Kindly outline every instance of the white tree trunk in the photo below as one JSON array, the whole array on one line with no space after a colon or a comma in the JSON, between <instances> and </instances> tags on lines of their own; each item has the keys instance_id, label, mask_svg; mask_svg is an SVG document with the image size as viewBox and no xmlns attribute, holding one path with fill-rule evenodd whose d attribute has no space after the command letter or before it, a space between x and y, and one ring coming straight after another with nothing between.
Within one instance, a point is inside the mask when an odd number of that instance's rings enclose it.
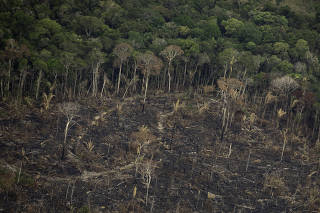
<instances>
[{"instance_id":1,"label":"white tree trunk","mask_svg":"<svg viewBox=\"0 0 320 213\"><path fill-rule=\"evenodd\" d=\"M118 80L117 87L117 96L119 93L120 84L122 69L122 61L120 65Z\"/></svg>"},{"instance_id":2,"label":"white tree trunk","mask_svg":"<svg viewBox=\"0 0 320 213\"><path fill-rule=\"evenodd\" d=\"M42 76L42 72L40 69L38 79L37 78L36 92L36 101L38 99L40 87Z\"/></svg>"}]
</instances>

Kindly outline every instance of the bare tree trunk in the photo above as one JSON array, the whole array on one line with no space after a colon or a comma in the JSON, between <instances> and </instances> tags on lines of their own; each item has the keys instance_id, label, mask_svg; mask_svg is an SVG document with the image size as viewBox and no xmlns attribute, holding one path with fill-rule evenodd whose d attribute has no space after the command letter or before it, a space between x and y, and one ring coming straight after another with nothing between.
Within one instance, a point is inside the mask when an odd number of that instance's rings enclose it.
<instances>
[{"instance_id":1,"label":"bare tree trunk","mask_svg":"<svg viewBox=\"0 0 320 213\"><path fill-rule=\"evenodd\" d=\"M185 62L184 69L183 83L182 84L184 88L186 80L187 70L187 62Z\"/></svg>"},{"instance_id":2,"label":"bare tree trunk","mask_svg":"<svg viewBox=\"0 0 320 213\"><path fill-rule=\"evenodd\" d=\"M142 113L143 111L144 113L146 100L148 87L149 81L149 71L147 71L147 73L145 77L146 78L145 81L145 86L144 97L142 109Z\"/></svg>"},{"instance_id":3,"label":"bare tree trunk","mask_svg":"<svg viewBox=\"0 0 320 213\"><path fill-rule=\"evenodd\" d=\"M9 60L8 64L9 62L8 66L9 64L8 71L8 77L7 88L6 89L8 93L10 89L11 74L12 63L12 59L9 59Z\"/></svg>"},{"instance_id":4,"label":"bare tree trunk","mask_svg":"<svg viewBox=\"0 0 320 213\"><path fill-rule=\"evenodd\" d=\"M319 125L318 130L317 141L316 139L317 143L320 139L320 126Z\"/></svg>"},{"instance_id":5,"label":"bare tree trunk","mask_svg":"<svg viewBox=\"0 0 320 213\"><path fill-rule=\"evenodd\" d=\"M198 76L196 88L199 89L201 82L200 83L201 79L201 68L202 68L200 65L199 69L198 74L197 72Z\"/></svg>"},{"instance_id":6,"label":"bare tree trunk","mask_svg":"<svg viewBox=\"0 0 320 213\"><path fill-rule=\"evenodd\" d=\"M73 92L73 96L76 97L76 90L77 86L78 74L76 74L74 79Z\"/></svg>"},{"instance_id":7,"label":"bare tree trunk","mask_svg":"<svg viewBox=\"0 0 320 213\"><path fill-rule=\"evenodd\" d=\"M168 90L169 94L171 90L171 78L170 71L168 71Z\"/></svg>"},{"instance_id":8,"label":"bare tree trunk","mask_svg":"<svg viewBox=\"0 0 320 213\"><path fill-rule=\"evenodd\" d=\"M63 146L62 155L61 159L64 159L66 150L66 144L67 138L69 127L71 121L69 118L68 120L65 127L64 134L64 139Z\"/></svg>"},{"instance_id":9,"label":"bare tree trunk","mask_svg":"<svg viewBox=\"0 0 320 213\"><path fill-rule=\"evenodd\" d=\"M5 96L4 95L4 88L3 84L4 86L3 80L2 78L0 83L1 91L1 97Z\"/></svg>"},{"instance_id":10,"label":"bare tree trunk","mask_svg":"<svg viewBox=\"0 0 320 213\"><path fill-rule=\"evenodd\" d=\"M77 93L78 97L81 96L82 92L82 71L81 69L77 75L78 82L79 82L77 86L78 88L76 89L78 89Z\"/></svg>"},{"instance_id":11,"label":"bare tree trunk","mask_svg":"<svg viewBox=\"0 0 320 213\"><path fill-rule=\"evenodd\" d=\"M95 69L93 72L93 77L92 90L92 94L95 98L96 97L98 89L98 84L99 74L99 70L101 62L97 62Z\"/></svg>"},{"instance_id":12,"label":"bare tree trunk","mask_svg":"<svg viewBox=\"0 0 320 213\"><path fill-rule=\"evenodd\" d=\"M135 60L134 65L134 71L133 78L135 78L137 69L137 63ZM133 88L133 92L137 91L136 90L136 85L134 82Z\"/></svg>"},{"instance_id":13,"label":"bare tree trunk","mask_svg":"<svg viewBox=\"0 0 320 213\"><path fill-rule=\"evenodd\" d=\"M105 86L107 81L107 77L106 73L104 73L103 84L100 95L100 97L102 97L105 90Z\"/></svg>"},{"instance_id":14,"label":"bare tree trunk","mask_svg":"<svg viewBox=\"0 0 320 213\"><path fill-rule=\"evenodd\" d=\"M149 82L149 77L147 73L145 86L144 99L143 103L144 102L145 105L146 99L148 86Z\"/></svg>"},{"instance_id":15,"label":"bare tree trunk","mask_svg":"<svg viewBox=\"0 0 320 213\"><path fill-rule=\"evenodd\" d=\"M120 84L122 69L122 62L121 62L119 70L119 73L117 87L117 96L119 93Z\"/></svg>"},{"instance_id":16,"label":"bare tree trunk","mask_svg":"<svg viewBox=\"0 0 320 213\"><path fill-rule=\"evenodd\" d=\"M39 73L38 80L37 78L36 92L36 101L38 99L40 87L42 76L42 70L40 70Z\"/></svg>"},{"instance_id":17,"label":"bare tree trunk","mask_svg":"<svg viewBox=\"0 0 320 213\"><path fill-rule=\"evenodd\" d=\"M25 80L27 75L27 71L26 70L22 70L22 71L19 82L19 89L18 93L20 94L18 94L21 99L23 91Z\"/></svg>"},{"instance_id":18,"label":"bare tree trunk","mask_svg":"<svg viewBox=\"0 0 320 213\"><path fill-rule=\"evenodd\" d=\"M227 68L227 64L225 64L224 67L224 80L226 78Z\"/></svg>"},{"instance_id":19,"label":"bare tree trunk","mask_svg":"<svg viewBox=\"0 0 320 213\"><path fill-rule=\"evenodd\" d=\"M171 88L171 76L170 71L171 65L171 61L169 61L168 68L168 82L169 80L168 85L168 91L170 94Z\"/></svg>"},{"instance_id":20,"label":"bare tree trunk","mask_svg":"<svg viewBox=\"0 0 320 213\"><path fill-rule=\"evenodd\" d=\"M162 80L162 89L165 90L166 84L166 77L167 73L166 72L164 68L163 72L162 79L159 80Z\"/></svg>"},{"instance_id":21,"label":"bare tree trunk","mask_svg":"<svg viewBox=\"0 0 320 213\"><path fill-rule=\"evenodd\" d=\"M178 90L179 82L180 78L178 70L179 68L179 64L177 64L174 71L174 82L176 85L175 84L176 88L175 86L176 89L174 90Z\"/></svg>"},{"instance_id":22,"label":"bare tree trunk","mask_svg":"<svg viewBox=\"0 0 320 213\"><path fill-rule=\"evenodd\" d=\"M190 79L190 87L192 87L193 82L195 78L196 72L197 74L198 65L195 66L195 71L192 73L191 71L189 75Z\"/></svg>"}]
</instances>

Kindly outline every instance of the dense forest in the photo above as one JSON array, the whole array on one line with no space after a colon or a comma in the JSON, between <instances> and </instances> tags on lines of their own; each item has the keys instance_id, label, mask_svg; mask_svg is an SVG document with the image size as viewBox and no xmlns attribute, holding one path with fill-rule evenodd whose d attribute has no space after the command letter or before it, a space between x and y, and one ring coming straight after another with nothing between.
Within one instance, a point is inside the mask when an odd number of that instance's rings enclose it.
<instances>
[{"instance_id":1,"label":"dense forest","mask_svg":"<svg viewBox=\"0 0 320 213\"><path fill-rule=\"evenodd\" d=\"M2 100L14 101L18 104L28 101L46 102L54 96L58 100L73 99L89 95L100 97L113 95L124 96L147 91L148 85L152 89L165 92L195 90L200 90L209 85L216 85L216 81L221 77L234 77L246 83L248 97L266 94L272 80L286 76L298 83L303 95L307 95L309 110L318 110L318 103L320 99L319 69L320 27L320 9L318 1L275 1L225 0L195 1L191 0L177 1L166 0L162 1L143 0L129 1L93 0L43 1L4 0L0 2L1 71L0 94Z\"/></svg>"},{"instance_id":2,"label":"dense forest","mask_svg":"<svg viewBox=\"0 0 320 213\"><path fill-rule=\"evenodd\" d=\"M245 83L247 100L256 101L256 97L266 97L266 95L287 96L288 102L282 107L287 113L294 100L302 102L301 111L310 127L317 123L320 97L320 72L319 68L320 30L320 4L315 1L279 0L275 1L225 0L197 1L192 0L176 1L165 0L161 1L143 0L127 1L97 0L44 1L2 0L0 4L0 47L1 71L0 94L2 100L13 101L16 105L33 102L48 105L53 97L57 100L71 100L90 95L96 97L109 97L113 95L124 97L140 93L145 95L145 102L148 88L163 92L186 91L202 91L216 86L218 78L235 78Z\"/></svg>"},{"instance_id":3,"label":"dense forest","mask_svg":"<svg viewBox=\"0 0 320 213\"><path fill-rule=\"evenodd\" d=\"M16 112L25 107L30 109L37 108L41 113L48 112L55 106L59 106L60 111L67 119L64 136L62 160L66 157L65 149L69 127L73 123L72 106L58 103L80 102L87 98L93 102L115 99L120 101L115 107L119 109L128 97L140 97L141 112L148 108L148 100L158 103L152 97L161 94L170 97L174 94L184 94L189 97L210 94L211 102L213 97L219 99L219 121L217 126L220 142L224 141L231 124L241 120L271 124L280 131L283 137L290 133L305 139L305 146L320 154L320 1L314 0L129 0L0 0L0 109L14 108ZM175 100L174 111L181 107L179 100ZM210 109L204 103L198 109ZM7 116L6 112L1 111L0 118ZM148 132L143 125L139 131ZM281 158L285 151L284 142Z\"/></svg>"},{"instance_id":4,"label":"dense forest","mask_svg":"<svg viewBox=\"0 0 320 213\"><path fill-rule=\"evenodd\" d=\"M303 89L311 92L317 102L320 98L319 77L320 8L316 1L274 1L248 1L244 0L232 1L223 0L199 1L186 0L182 1L157 1L139 0L127 2L123 1L74 0L66 1L28 1L18 0L8 1L2 0L1 5L0 21L1 51L1 99L17 99L21 101L25 98L36 100L42 99L42 94L48 94L51 90L57 98L70 99L89 94L93 96L113 94L123 95L126 91L129 95L141 91L143 79L150 77L150 87L167 92L216 84L216 80L225 75L234 77L246 81L251 90L262 92L273 79L286 75L298 82ZM147 59L152 56L154 60Z\"/></svg>"},{"instance_id":5,"label":"dense forest","mask_svg":"<svg viewBox=\"0 0 320 213\"><path fill-rule=\"evenodd\" d=\"M173 90L185 90L188 86L197 87L212 84L227 71L229 76L246 79L252 90L262 90L269 85L269 81L280 76L289 75L306 89L313 92L315 98L319 98L319 30L320 12L315 1L305 1L304 6L297 6L294 1L232 1L187 1L132 1L128 2L88 0L84 1L29 1L16 0L12 1L1 1L1 45L1 98L17 97L19 99L26 97L37 100L41 98L41 94L49 92L51 87L57 97L72 98L89 93L94 96L117 92L123 94L127 87L131 93L137 92L136 87L130 85L141 85L141 78L151 75L150 84L154 88L169 92ZM150 68L146 68L147 59L150 54L158 58L156 62L150 62ZM152 64L159 64L157 68L152 68Z\"/></svg>"}]
</instances>

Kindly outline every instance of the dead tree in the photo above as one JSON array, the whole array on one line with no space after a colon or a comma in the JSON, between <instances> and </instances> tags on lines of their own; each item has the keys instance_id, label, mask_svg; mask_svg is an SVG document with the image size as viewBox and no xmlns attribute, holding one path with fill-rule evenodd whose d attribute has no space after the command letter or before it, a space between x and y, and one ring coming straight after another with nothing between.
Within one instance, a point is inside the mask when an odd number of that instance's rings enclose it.
<instances>
[{"instance_id":1,"label":"dead tree","mask_svg":"<svg viewBox=\"0 0 320 213\"><path fill-rule=\"evenodd\" d=\"M146 192L145 201L147 207L148 201L149 190L151 183L152 177L154 176L154 172L155 166L152 160L148 160L143 163L141 168L140 171L142 182L146 187Z\"/></svg>"},{"instance_id":2,"label":"dead tree","mask_svg":"<svg viewBox=\"0 0 320 213\"><path fill-rule=\"evenodd\" d=\"M168 61L168 72L167 70L168 76L168 90L170 93L171 87L171 65L173 60L178 56L182 55L184 53L182 49L179 46L175 45L170 45L164 49L160 54Z\"/></svg>"},{"instance_id":3,"label":"dead tree","mask_svg":"<svg viewBox=\"0 0 320 213\"><path fill-rule=\"evenodd\" d=\"M220 78L217 82L218 86L220 90L221 98L223 102L222 110L221 127L221 131L220 140L223 141L225 135L229 127L233 121L234 116L237 115L236 120L240 114L236 114L237 110L240 113L241 109L244 105L244 94L246 85L237 79L233 78ZM236 108L235 110L235 106L237 106Z\"/></svg>"},{"instance_id":4,"label":"dead tree","mask_svg":"<svg viewBox=\"0 0 320 213\"><path fill-rule=\"evenodd\" d=\"M152 75L158 75L162 67L162 61L151 52L147 52L143 54L140 54L137 59L139 68L141 69L144 76L145 88L144 93L143 108L143 112L144 110L147 94L147 91L149 83L149 77Z\"/></svg>"},{"instance_id":5,"label":"dead tree","mask_svg":"<svg viewBox=\"0 0 320 213\"><path fill-rule=\"evenodd\" d=\"M59 110L67 119L67 121L64 130L64 134L63 147L62 152L61 159L64 160L67 146L67 139L68 133L71 127L76 123L74 119L78 116L79 106L77 103L69 102L66 102L62 103L58 106Z\"/></svg>"},{"instance_id":6,"label":"dead tree","mask_svg":"<svg viewBox=\"0 0 320 213\"><path fill-rule=\"evenodd\" d=\"M122 66L123 64L128 58L131 54L133 50L133 49L129 44L125 43L120 43L115 47L113 51L114 55L116 55L120 61L119 66L119 72L117 86L117 92L116 90L117 96L119 93L120 83L122 70Z\"/></svg>"},{"instance_id":7,"label":"dead tree","mask_svg":"<svg viewBox=\"0 0 320 213\"><path fill-rule=\"evenodd\" d=\"M292 78L289 76L282 76L284 77L277 78L271 81L271 91L277 95L279 100L278 104L275 105L273 113L277 115L277 120L278 120L284 116L279 117L277 112L281 109L282 111L284 108L284 112L289 112L290 110L291 101L292 97L291 95L298 87L299 89L299 84Z\"/></svg>"}]
</instances>

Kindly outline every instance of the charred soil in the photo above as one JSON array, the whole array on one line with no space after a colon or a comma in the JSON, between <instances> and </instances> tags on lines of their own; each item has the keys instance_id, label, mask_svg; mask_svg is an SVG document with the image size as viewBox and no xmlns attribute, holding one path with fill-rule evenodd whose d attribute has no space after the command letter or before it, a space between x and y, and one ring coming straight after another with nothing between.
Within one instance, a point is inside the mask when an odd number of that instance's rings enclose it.
<instances>
[{"instance_id":1,"label":"charred soil","mask_svg":"<svg viewBox=\"0 0 320 213\"><path fill-rule=\"evenodd\" d=\"M67 120L66 116L55 107L45 111L29 106L15 108L5 103L0 104L0 212L316 212L320 211L320 189L319 150L310 147L306 138L295 133L277 128L272 121L262 123L259 114L247 108L241 121L230 123L221 141L222 113L222 103L218 98L210 96L197 96L191 97L185 94L151 95L142 111L142 97L122 99L85 99L77 102L79 109L67 134L65 159L61 159L64 137L64 131ZM256 116L255 120L249 117L253 112Z\"/></svg>"}]
</instances>

